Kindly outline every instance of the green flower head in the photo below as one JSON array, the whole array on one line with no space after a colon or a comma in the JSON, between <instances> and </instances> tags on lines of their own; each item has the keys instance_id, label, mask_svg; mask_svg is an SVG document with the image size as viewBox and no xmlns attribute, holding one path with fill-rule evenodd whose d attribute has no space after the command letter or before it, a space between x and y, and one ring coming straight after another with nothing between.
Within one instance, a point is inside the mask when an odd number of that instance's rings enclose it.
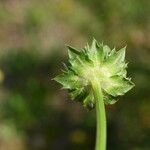
<instances>
[{"instance_id":1,"label":"green flower head","mask_svg":"<svg viewBox=\"0 0 150 150\"><path fill-rule=\"evenodd\" d=\"M132 88L133 88L134 84L131 80L130 78L127 78L127 74L126 67L127 69L127 64L125 61L125 53L126 47L123 48L118 51L114 50L116 49L111 50L107 45L103 45L102 43L98 43L94 38L91 47L87 44L84 49L78 50L69 46L68 47L69 60L68 65L64 65L65 69L62 71L64 72L53 79L62 84L64 89L68 89L69 92L72 100L78 101L82 103L86 108L90 109L94 108L95 104L92 85L94 80L95 81L100 83L100 84L103 95L103 97L105 104L113 104L117 101L115 97L123 95Z\"/></svg>"}]
</instances>

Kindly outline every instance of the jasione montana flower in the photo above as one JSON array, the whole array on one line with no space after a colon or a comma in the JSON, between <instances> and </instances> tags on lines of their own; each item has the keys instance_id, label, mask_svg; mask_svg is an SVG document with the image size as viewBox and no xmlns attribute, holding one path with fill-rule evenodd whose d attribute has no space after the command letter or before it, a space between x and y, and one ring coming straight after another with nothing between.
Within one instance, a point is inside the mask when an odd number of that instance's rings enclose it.
<instances>
[{"instance_id":1,"label":"jasione montana flower","mask_svg":"<svg viewBox=\"0 0 150 150\"><path fill-rule=\"evenodd\" d=\"M134 85L130 78L127 78L127 74L126 67L127 69L127 64L125 61L125 53L126 47L123 48L118 51L114 49L111 50L107 45L103 45L102 43L99 43L94 39L91 46L87 45L85 48L81 49L78 50L72 47L68 46L69 61L68 64L69 65L65 65L64 64L65 68L62 73L53 79L62 84L64 89L68 89L69 92L72 100L78 101L82 103L86 108L90 109L94 108L96 102L95 102L93 90L92 86L93 82L99 82L103 96L104 103L107 104L112 104L116 102L116 97L119 96L123 95L133 87Z\"/></svg>"}]
</instances>

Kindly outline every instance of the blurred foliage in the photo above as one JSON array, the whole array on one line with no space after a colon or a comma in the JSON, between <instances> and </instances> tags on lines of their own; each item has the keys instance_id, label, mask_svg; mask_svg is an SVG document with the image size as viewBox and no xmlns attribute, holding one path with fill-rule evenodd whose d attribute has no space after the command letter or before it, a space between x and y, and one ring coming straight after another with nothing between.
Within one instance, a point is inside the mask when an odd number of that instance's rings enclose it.
<instances>
[{"instance_id":1,"label":"blurred foliage","mask_svg":"<svg viewBox=\"0 0 150 150\"><path fill-rule=\"evenodd\" d=\"M150 113L149 109L150 103L150 46L150 1L146 0L119 0L121 1L109 0L102 1L94 0L84 0L80 1L70 0L42 0L1 0L0 3L0 150L8 149L9 150L64 150L68 149L73 150L92 150L94 146L95 136L95 111L90 112L84 111L80 105L69 101L67 96L66 91L59 90L60 86L51 80L58 72L62 66L60 64L66 60L66 50L64 46L66 44L72 45L79 48L83 46L94 37L99 41L107 44L119 48L127 45L127 60L130 62L128 72L133 79L136 87L124 97L121 97L119 102L113 106L107 106L108 126L108 150L150 150L149 140L150 134Z\"/></svg>"}]
</instances>

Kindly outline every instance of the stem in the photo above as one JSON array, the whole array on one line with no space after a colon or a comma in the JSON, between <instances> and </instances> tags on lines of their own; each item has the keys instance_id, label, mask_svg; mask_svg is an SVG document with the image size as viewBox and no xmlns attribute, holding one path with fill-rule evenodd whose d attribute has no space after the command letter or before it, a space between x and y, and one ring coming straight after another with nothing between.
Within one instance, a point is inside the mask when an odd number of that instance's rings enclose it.
<instances>
[{"instance_id":1,"label":"stem","mask_svg":"<svg viewBox=\"0 0 150 150\"><path fill-rule=\"evenodd\" d=\"M105 107L103 99L103 96L100 84L98 81L95 81L92 85L95 99L96 103L96 112L97 124L96 131L97 129L96 136L96 141L95 150L106 150L106 120Z\"/></svg>"}]
</instances>

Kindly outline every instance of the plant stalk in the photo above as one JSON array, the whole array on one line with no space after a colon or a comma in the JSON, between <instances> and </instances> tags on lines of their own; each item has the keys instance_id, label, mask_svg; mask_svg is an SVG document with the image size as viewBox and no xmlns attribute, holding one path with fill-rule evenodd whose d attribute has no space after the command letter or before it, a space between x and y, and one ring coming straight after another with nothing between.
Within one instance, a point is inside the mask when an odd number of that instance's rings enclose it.
<instances>
[{"instance_id":1,"label":"plant stalk","mask_svg":"<svg viewBox=\"0 0 150 150\"><path fill-rule=\"evenodd\" d=\"M93 90L96 103L96 117L97 121L96 130L96 141L95 150L106 150L106 133L107 135L106 130L106 121L105 106L103 99L103 96L101 88L99 81L95 81L94 83L93 81L92 87L93 85Z\"/></svg>"}]
</instances>

